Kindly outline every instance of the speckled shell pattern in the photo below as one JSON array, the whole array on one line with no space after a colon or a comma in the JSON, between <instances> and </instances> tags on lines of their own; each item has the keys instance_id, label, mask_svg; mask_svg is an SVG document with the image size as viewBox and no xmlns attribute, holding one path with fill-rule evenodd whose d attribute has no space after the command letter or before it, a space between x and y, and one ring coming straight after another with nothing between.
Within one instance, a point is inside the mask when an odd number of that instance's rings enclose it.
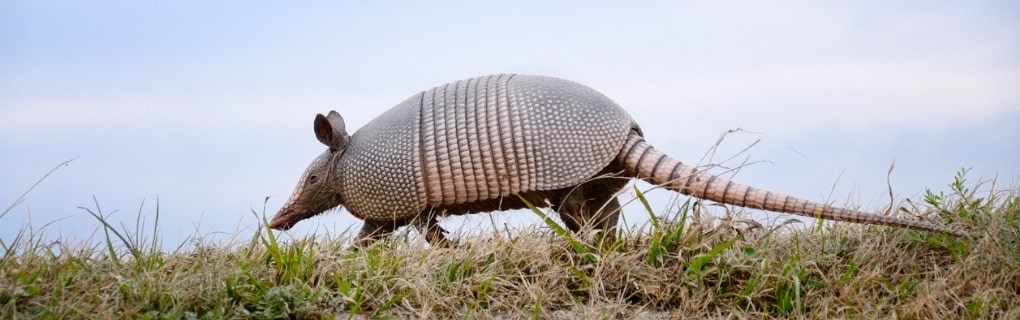
<instances>
[{"instance_id":1,"label":"speckled shell pattern","mask_svg":"<svg viewBox=\"0 0 1020 320\"><path fill-rule=\"evenodd\" d=\"M414 217L427 208L492 199L524 192L551 190L577 185L594 176L609 165L619 153L635 124L628 114L609 98L590 88L567 80L540 76L500 74L469 79L446 84L415 95L390 109L355 133L337 168L345 205L355 215L364 219L389 221Z\"/></svg>"}]
</instances>

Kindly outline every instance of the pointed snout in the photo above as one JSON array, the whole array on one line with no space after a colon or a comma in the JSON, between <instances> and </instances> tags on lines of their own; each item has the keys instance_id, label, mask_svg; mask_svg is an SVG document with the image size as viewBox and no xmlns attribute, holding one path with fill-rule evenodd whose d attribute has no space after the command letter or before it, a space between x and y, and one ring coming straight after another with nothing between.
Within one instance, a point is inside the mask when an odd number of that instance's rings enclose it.
<instances>
[{"instance_id":1,"label":"pointed snout","mask_svg":"<svg viewBox=\"0 0 1020 320\"><path fill-rule=\"evenodd\" d=\"M295 223L301 219L297 218L294 218L293 210L287 210L289 207L285 207L278 212L271 220L268 225L269 228L277 230L287 230L293 227Z\"/></svg>"},{"instance_id":2,"label":"pointed snout","mask_svg":"<svg viewBox=\"0 0 1020 320\"><path fill-rule=\"evenodd\" d=\"M329 204L321 206L310 207L298 202L292 202L283 206L273 218L269 221L268 226L269 228L277 230L287 230L291 228L300 221L320 214L333 208L337 208L337 205L333 204Z\"/></svg>"},{"instance_id":3,"label":"pointed snout","mask_svg":"<svg viewBox=\"0 0 1020 320\"><path fill-rule=\"evenodd\" d=\"M291 201L284 205L270 221L268 225L269 228L277 230L287 230L293 227L298 222L317 214L322 211L310 210L304 206Z\"/></svg>"}]
</instances>

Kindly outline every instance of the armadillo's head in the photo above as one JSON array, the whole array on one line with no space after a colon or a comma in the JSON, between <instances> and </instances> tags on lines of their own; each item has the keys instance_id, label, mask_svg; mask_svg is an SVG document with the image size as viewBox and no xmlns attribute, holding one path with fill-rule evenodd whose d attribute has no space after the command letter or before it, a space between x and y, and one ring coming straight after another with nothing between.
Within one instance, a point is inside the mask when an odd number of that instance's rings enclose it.
<instances>
[{"instance_id":1,"label":"armadillo's head","mask_svg":"<svg viewBox=\"0 0 1020 320\"><path fill-rule=\"evenodd\" d=\"M318 140L329 147L309 165L288 201L272 219L269 223L270 228L281 230L285 230L290 228L299 221L316 215L342 205L342 200L336 168L336 164L346 149L350 139L345 130L342 117L335 111L331 111L328 116L317 115L314 122L314 130Z\"/></svg>"}]
</instances>

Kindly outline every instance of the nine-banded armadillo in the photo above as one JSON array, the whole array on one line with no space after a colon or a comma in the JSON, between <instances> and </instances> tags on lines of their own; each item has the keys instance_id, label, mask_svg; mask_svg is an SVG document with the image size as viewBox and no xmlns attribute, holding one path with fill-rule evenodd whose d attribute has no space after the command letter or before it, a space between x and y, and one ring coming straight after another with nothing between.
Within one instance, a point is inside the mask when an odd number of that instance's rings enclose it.
<instances>
[{"instance_id":1,"label":"nine-banded armadillo","mask_svg":"<svg viewBox=\"0 0 1020 320\"><path fill-rule=\"evenodd\" d=\"M563 79L527 75L490 75L446 84L415 95L385 112L351 136L346 133L342 117L335 111L315 116L314 135L329 148L316 158L307 169L289 200L270 222L271 229L288 229L299 221L342 205L365 222L355 246L364 246L406 224L414 225L431 244L442 243L445 231L436 224L436 216L526 207L522 199L539 206L551 205L569 229L575 232L588 225L613 235L620 207L615 195L633 176L691 196L734 205L832 220L887 225L966 236L965 232L929 224L828 206L739 184L701 172L669 157L647 144L638 125L613 101L591 88Z\"/></svg>"}]
</instances>

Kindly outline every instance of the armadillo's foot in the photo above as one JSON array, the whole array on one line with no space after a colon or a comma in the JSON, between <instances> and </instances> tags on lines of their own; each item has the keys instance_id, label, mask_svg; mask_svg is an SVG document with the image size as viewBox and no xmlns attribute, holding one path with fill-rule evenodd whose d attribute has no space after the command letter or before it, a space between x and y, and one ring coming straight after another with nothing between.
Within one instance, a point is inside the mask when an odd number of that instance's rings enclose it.
<instances>
[{"instance_id":1,"label":"armadillo's foot","mask_svg":"<svg viewBox=\"0 0 1020 320\"><path fill-rule=\"evenodd\" d=\"M415 227L431 246L447 248L455 244L445 237L446 230L439 226L437 220L436 215L429 212L427 212L412 222Z\"/></svg>"},{"instance_id":2,"label":"armadillo's foot","mask_svg":"<svg viewBox=\"0 0 1020 320\"><path fill-rule=\"evenodd\" d=\"M364 239L359 239L357 240L350 246L348 248L349 251L359 251L370 246L378 240L379 239L371 238L362 238Z\"/></svg>"},{"instance_id":3,"label":"armadillo's foot","mask_svg":"<svg viewBox=\"0 0 1020 320\"><path fill-rule=\"evenodd\" d=\"M597 243L600 247L609 248L617 244L616 231L615 227L611 229L604 230L599 236Z\"/></svg>"},{"instance_id":4,"label":"armadillo's foot","mask_svg":"<svg viewBox=\"0 0 1020 320\"><path fill-rule=\"evenodd\" d=\"M452 240L447 239L443 234L446 231L441 229L438 231L431 231L425 235L426 239L430 245L436 248L449 248L457 246L457 242Z\"/></svg>"}]
</instances>

